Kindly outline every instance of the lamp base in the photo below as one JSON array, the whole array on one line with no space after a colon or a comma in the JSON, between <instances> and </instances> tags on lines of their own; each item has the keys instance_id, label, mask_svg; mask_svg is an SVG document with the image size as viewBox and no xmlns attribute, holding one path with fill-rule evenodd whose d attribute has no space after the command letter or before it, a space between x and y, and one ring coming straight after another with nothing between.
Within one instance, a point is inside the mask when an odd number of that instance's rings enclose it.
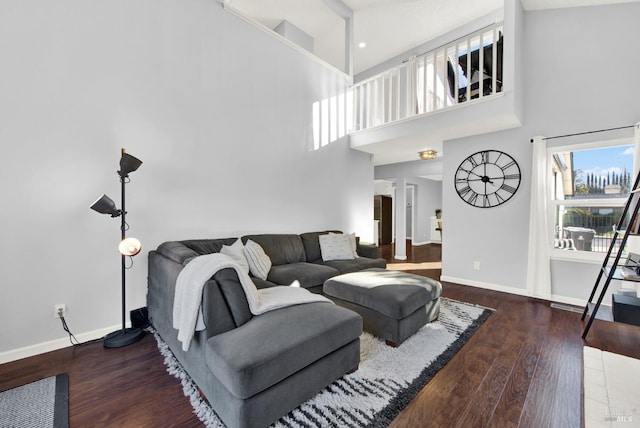
<instances>
[{"instance_id":1,"label":"lamp base","mask_svg":"<svg viewBox=\"0 0 640 428\"><path fill-rule=\"evenodd\" d=\"M136 342L142 338L144 334L144 331L138 328L127 328L129 329L119 330L111 333L106 336L103 342L104 348L116 348L126 346L135 342Z\"/></svg>"}]
</instances>

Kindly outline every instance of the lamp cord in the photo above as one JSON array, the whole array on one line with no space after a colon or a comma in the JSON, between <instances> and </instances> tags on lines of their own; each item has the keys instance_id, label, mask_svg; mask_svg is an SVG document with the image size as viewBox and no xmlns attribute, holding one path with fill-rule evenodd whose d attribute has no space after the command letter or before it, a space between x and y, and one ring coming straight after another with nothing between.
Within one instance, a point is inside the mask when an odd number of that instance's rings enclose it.
<instances>
[{"instance_id":1,"label":"lamp cord","mask_svg":"<svg viewBox=\"0 0 640 428\"><path fill-rule=\"evenodd\" d=\"M68 325L64 316L60 316L60 318L62 325L63 330L68 333L70 342L74 347L79 346L81 346L94 343L103 341L105 337L98 338L83 342L78 341L77 339L70 330L69 326Z\"/></svg>"}]
</instances>

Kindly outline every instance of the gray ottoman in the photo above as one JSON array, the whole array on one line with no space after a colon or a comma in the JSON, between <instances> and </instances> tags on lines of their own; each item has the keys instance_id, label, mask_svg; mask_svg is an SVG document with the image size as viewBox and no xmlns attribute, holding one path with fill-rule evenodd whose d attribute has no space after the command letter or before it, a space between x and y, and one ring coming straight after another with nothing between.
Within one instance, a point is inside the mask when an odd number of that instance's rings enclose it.
<instances>
[{"instance_id":1,"label":"gray ottoman","mask_svg":"<svg viewBox=\"0 0 640 428\"><path fill-rule=\"evenodd\" d=\"M380 269L369 269L336 276L325 281L322 291L339 305L355 311L363 317L364 322L363 329L385 340L388 345L396 347L427 323L436 319L439 315L442 286L438 281L418 275L403 272Z\"/></svg>"}]
</instances>

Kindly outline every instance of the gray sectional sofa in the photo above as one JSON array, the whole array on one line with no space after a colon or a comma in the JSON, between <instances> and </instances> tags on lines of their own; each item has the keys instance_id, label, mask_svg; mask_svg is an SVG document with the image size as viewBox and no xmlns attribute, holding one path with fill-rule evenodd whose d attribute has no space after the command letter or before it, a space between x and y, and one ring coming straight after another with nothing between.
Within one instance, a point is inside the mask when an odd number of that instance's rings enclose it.
<instances>
[{"instance_id":1,"label":"gray sectional sofa","mask_svg":"<svg viewBox=\"0 0 640 428\"><path fill-rule=\"evenodd\" d=\"M165 242L149 254L149 269L147 303L151 323L204 394L217 414L228 427L264 427L277 420L342 375L357 368L359 361L359 337L362 332L362 318L354 312L328 302L310 303L282 308L259 315L252 314L235 270L226 268L217 272L205 284L202 297L202 308L206 329L196 332L188 351L183 351L172 323L172 312L176 280L183 267L192 259L200 255L220 252L223 245L232 245L237 238L223 239L205 239ZM290 284L294 279L312 292L321 292L324 280L340 274L386 265L384 259L365 257L374 254L375 248L357 245L360 257L350 260L322 261L318 236L327 232L315 232L298 235L261 234L241 237L244 243L249 239L261 245L273 263L266 280L251 278L258 288Z\"/></svg>"}]
</instances>

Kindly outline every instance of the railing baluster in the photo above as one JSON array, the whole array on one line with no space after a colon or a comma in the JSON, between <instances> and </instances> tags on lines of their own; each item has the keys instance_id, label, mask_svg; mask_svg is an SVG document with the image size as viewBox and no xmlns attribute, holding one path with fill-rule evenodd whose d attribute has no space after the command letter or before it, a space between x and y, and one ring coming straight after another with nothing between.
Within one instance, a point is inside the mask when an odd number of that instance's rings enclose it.
<instances>
[{"instance_id":1,"label":"railing baluster","mask_svg":"<svg viewBox=\"0 0 640 428\"><path fill-rule=\"evenodd\" d=\"M458 104L459 98L458 99L459 87L459 62L458 64L459 58L459 45L457 42L455 45L454 64L452 64L454 71L454 92L453 96L454 100L454 105Z\"/></svg>"},{"instance_id":2,"label":"railing baluster","mask_svg":"<svg viewBox=\"0 0 640 428\"><path fill-rule=\"evenodd\" d=\"M426 56L421 56L422 76L422 91L421 95L422 105L422 113L426 113L428 111L427 102L428 97L427 96L427 87L426 89L427 81L426 77L427 71L427 63Z\"/></svg>"},{"instance_id":3,"label":"railing baluster","mask_svg":"<svg viewBox=\"0 0 640 428\"><path fill-rule=\"evenodd\" d=\"M365 87L366 86L363 85L359 86L358 101L359 105L358 122L358 130L365 129L364 120L364 109L366 104L365 103Z\"/></svg>"},{"instance_id":4,"label":"railing baluster","mask_svg":"<svg viewBox=\"0 0 640 428\"><path fill-rule=\"evenodd\" d=\"M478 53L479 51L478 74L478 98L482 98L484 95L484 32L481 32L479 36L479 46Z\"/></svg>"},{"instance_id":5,"label":"railing baluster","mask_svg":"<svg viewBox=\"0 0 640 428\"><path fill-rule=\"evenodd\" d=\"M435 51L432 55L432 65L431 69L432 73L431 84L432 84L431 89L432 112L438 109L437 98L437 89L436 91L437 83L437 54Z\"/></svg>"},{"instance_id":6,"label":"railing baluster","mask_svg":"<svg viewBox=\"0 0 640 428\"><path fill-rule=\"evenodd\" d=\"M395 105L396 109L396 120L399 120L400 118L400 73L399 69L395 71L396 79L395 78L396 84L396 88L395 92L396 96L396 101Z\"/></svg>"},{"instance_id":7,"label":"railing baluster","mask_svg":"<svg viewBox=\"0 0 640 428\"><path fill-rule=\"evenodd\" d=\"M491 84L492 90L491 94L497 93L497 52L498 48L497 44L498 40L498 33L497 28L494 28L492 32L492 45L493 43L492 50L492 69Z\"/></svg>"},{"instance_id":8,"label":"railing baluster","mask_svg":"<svg viewBox=\"0 0 640 428\"><path fill-rule=\"evenodd\" d=\"M368 81L366 85L366 92L365 96L366 104L365 129L370 127L373 125L371 120L371 116L373 107L373 103L371 97L371 81Z\"/></svg>"},{"instance_id":9,"label":"railing baluster","mask_svg":"<svg viewBox=\"0 0 640 428\"><path fill-rule=\"evenodd\" d=\"M471 97L471 74L472 76L471 69L471 40L469 37L466 41L467 58L466 79L467 77L466 89L466 93L465 102L470 101Z\"/></svg>"},{"instance_id":10,"label":"railing baluster","mask_svg":"<svg viewBox=\"0 0 640 428\"><path fill-rule=\"evenodd\" d=\"M408 61L406 66L405 81L405 94L406 92L405 101L405 117L409 117L413 115L412 105L411 101L412 97L412 88L411 77L412 75L411 71L412 65L412 60Z\"/></svg>"},{"instance_id":11,"label":"railing baluster","mask_svg":"<svg viewBox=\"0 0 640 428\"><path fill-rule=\"evenodd\" d=\"M502 23L497 23L451 43L411 59L400 66L386 71L354 85L351 91L351 101L353 105L350 112L353 116L351 125L354 130L360 130L453 106L460 104L460 92L465 102L472 100L472 48L478 43L478 60L477 99L500 92L499 69L503 66L499 63L498 43L503 27ZM487 79L486 85L489 89L485 94L485 60L491 64L491 72ZM460 67L460 52L466 52L466 67ZM465 69L466 85L462 89L460 83L462 68ZM485 53L485 43L490 44L492 51Z\"/></svg>"}]
</instances>

